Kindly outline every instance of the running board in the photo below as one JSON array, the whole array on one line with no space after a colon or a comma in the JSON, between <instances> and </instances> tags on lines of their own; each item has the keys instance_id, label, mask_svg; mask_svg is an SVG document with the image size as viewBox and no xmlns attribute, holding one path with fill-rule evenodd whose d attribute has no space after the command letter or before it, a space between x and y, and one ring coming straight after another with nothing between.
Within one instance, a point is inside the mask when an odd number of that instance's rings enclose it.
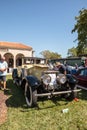
<instances>
[{"instance_id":1,"label":"running board","mask_svg":"<svg viewBox=\"0 0 87 130\"><path fill-rule=\"evenodd\" d=\"M57 92L45 93L39 94L35 94L36 97L47 96L57 95L69 93L82 91L80 90L82 89L76 89L78 90L73 90L65 91Z\"/></svg>"}]
</instances>

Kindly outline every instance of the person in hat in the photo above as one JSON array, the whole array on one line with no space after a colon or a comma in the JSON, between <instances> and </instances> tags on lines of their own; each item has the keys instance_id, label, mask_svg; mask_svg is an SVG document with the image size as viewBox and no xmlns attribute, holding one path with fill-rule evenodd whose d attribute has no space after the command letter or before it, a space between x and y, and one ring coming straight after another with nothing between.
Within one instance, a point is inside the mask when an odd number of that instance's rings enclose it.
<instances>
[{"instance_id":1,"label":"person in hat","mask_svg":"<svg viewBox=\"0 0 87 130\"><path fill-rule=\"evenodd\" d=\"M56 62L56 66L59 72L66 75L66 67L62 64L60 62Z\"/></svg>"},{"instance_id":2,"label":"person in hat","mask_svg":"<svg viewBox=\"0 0 87 130\"><path fill-rule=\"evenodd\" d=\"M5 61L5 57L3 56L0 57L1 58L0 61L0 86L2 81L3 81L3 88L1 88L5 90L6 88L6 77L8 66L7 62Z\"/></svg>"}]
</instances>

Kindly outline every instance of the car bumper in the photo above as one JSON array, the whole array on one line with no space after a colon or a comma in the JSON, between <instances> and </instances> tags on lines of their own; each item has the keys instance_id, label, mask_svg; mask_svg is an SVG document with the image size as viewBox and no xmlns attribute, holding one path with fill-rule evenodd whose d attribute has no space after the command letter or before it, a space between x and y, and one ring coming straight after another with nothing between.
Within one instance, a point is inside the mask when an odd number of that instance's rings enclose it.
<instances>
[{"instance_id":1,"label":"car bumper","mask_svg":"<svg viewBox=\"0 0 87 130\"><path fill-rule=\"evenodd\" d=\"M35 94L36 97L49 96L51 96L63 94L75 92L78 92L82 90L80 89L75 89L77 90L73 90L65 91L57 92L45 93L39 94Z\"/></svg>"}]
</instances>

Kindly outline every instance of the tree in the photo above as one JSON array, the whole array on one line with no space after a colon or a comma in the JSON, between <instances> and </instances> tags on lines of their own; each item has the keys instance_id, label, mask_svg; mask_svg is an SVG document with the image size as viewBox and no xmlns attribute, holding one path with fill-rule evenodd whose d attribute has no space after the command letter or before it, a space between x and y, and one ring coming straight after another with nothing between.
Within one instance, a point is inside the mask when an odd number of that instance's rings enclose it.
<instances>
[{"instance_id":1,"label":"tree","mask_svg":"<svg viewBox=\"0 0 87 130\"><path fill-rule=\"evenodd\" d=\"M39 53L45 58L48 59L52 59L61 58L61 55L55 52L52 52L48 50L46 50Z\"/></svg>"},{"instance_id":2,"label":"tree","mask_svg":"<svg viewBox=\"0 0 87 130\"><path fill-rule=\"evenodd\" d=\"M68 53L67 53L69 57L76 57L77 55L77 48L73 47L69 49L68 48Z\"/></svg>"},{"instance_id":3,"label":"tree","mask_svg":"<svg viewBox=\"0 0 87 130\"><path fill-rule=\"evenodd\" d=\"M72 29L72 33L76 31L77 31L78 35L77 39L75 40L78 40L77 53L77 55L82 54L86 53L85 52L85 48L87 48L87 9L83 9L79 11L79 16L75 17L75 19L77 22L75 25L73 31Z\"/></svg>"}]
</instances>

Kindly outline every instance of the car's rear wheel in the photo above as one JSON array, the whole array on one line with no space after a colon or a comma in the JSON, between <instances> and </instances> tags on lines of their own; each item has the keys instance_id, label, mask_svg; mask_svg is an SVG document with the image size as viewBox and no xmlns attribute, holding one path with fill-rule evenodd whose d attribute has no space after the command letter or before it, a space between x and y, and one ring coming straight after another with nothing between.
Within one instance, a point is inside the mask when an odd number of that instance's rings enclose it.
<instances>
[{"instance_id":1,"label":"car's rear wheel","mask_svg":"<svg viewBox=\"0 0 87 130\"><path fill-rule=\"evenodd\" d=\"M37 97L34 95L37 94L37 90L36 89L32 89L32 87L27 83L26 82L25 89L25 99L28 106L29 107L33 107L37 105Z\"/></svg>"}]
</instances>

